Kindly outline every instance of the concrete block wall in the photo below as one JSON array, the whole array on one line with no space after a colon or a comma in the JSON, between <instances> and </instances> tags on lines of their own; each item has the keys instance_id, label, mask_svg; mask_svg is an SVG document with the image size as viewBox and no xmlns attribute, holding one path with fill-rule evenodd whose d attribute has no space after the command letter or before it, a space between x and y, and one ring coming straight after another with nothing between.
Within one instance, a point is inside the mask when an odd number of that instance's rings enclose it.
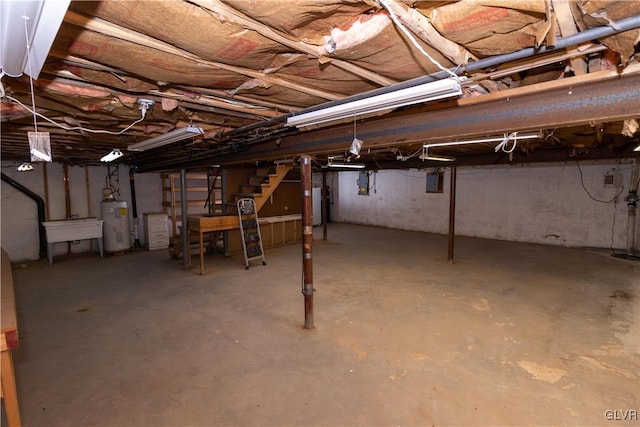
<instances>
[{"instance_id":1,"label":"concrete block wall","mask_svg":"<svg viewBox=\"0 0 640 427\"><path fill-rule=\"evenodd\" d=\"M3 181L1 187L0 243L7 252L13 262L33 261L39 259L39 243L37 209L34 201ZM80 218L91 217L101 217L101 203L107 180L107 166L79 167L69 166L69 179L71 214ZM135 175L135 179L140 242L144 245L143 213L162 212L161 175L154 173ZM64 172L62 164L51 163L47 165L48 199L48 220L66 220L66 209L64 183ZM45 194L44 165L40 163L33 163L34 170L30 172L17 172L15 162L2 162L2 172L40 196L46 203ZM129 176L129 168L122 164L111 180L112 187L118 184L120 192L119 200L128 201L129 223L133 233L133 223ZM90 251L90 241L81 241L71 245L71 253L82 253ZM62 255L67 253L67 244L56 244L54 255Z\"/></svg>"},{"instance_id":2,"label":"concrete block wall","mask_svg":"<svg viewBox=\"0 0 640 427\"><path fill-rule=\"evenodd\" d=\"M626 249L628 207L624 199L628 193L633 164L631 160L616 161L582 161L579 168L575 162L505 166L459 167L457 171L456 234L478 237L576 247L615 248ZM426 171L412 170L408 171L386 170L370 174L370 196L357 195L357 172L340 172L337 181L338 186L332 208L332 219L335 221L447 234L449 206L449 168L445 168L443 193L426 193ZM614 169L622 174L622 191L614 203L601 203L590 198L581 183L580 170L583 176L584 185L595 199L611 200L621 189L604 187L604 175ZM636 229L636 250L640 241L640 217Z\"/></svg>"}]
</instances>

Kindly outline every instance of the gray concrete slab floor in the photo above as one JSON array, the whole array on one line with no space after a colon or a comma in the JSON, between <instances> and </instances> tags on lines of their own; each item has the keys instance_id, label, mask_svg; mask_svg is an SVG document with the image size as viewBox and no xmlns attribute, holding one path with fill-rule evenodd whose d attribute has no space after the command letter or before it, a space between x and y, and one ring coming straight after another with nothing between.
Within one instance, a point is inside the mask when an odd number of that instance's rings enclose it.
<instances>
[{"instance_id":1,"label":"gray concrete slab floor","mask_svg":"<svg viewBox=\"0 0 640 427\"><path fill-rule=\"evenodd\" d=\"M14 355L22 417L25 426L444 426L555 426L638 425L640 406L640 264L595 251L461 237L456 239L456 263L446 263L446 236L342 224L330 224L328 242L321 242L321 229L314 230L315 330L304 330L300 244L267 250L267 267L256 262L245 272L242 256L207 255L205 275L197 275L197 268L186 271L164 251L140 251L102 258L92 255L56 258L50 267L45 260L14 267L21 345Z\"/></svg>"}]
</instances>

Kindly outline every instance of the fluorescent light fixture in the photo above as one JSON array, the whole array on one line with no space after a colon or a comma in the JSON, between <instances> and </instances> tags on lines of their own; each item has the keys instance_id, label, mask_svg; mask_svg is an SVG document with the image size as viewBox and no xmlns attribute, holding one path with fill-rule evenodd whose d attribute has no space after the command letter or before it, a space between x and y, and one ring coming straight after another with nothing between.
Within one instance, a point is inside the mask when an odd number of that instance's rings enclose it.
<instances>
[{"instance_id":1,"label":"fluorescent light fixture","mask_svg":"<svg viewBox=\"0 0 640 427\"><path fill-rule=\"evenodd\" d=\"M462 95L462 89L459 81L452 79L444 79L436 81L353 101L287 118L286 126L302 127L324 123L362 114L366 114L413 104Z\"/></svg>"},{"instance_id":2,"label":"fluorescent light fixture","mask_svg":"<svg viewBox=\"0 0 640 427\"><path fill-rule=\"evenodd\" d=\"M20 77L24 72L37 80L71 0L0 0L0 67L3 73L11 77Z\"/></svg>"},{"instance_id":3,"label":"fluorescent light fixture","mask_svg":"<svg viewBox=\"0 0 640 427\"><path fill-rule=\"evenodd\" d=\"M504 141L507 136L499 136L495 137L489 137L485 138L468 140L456 141L437 143L432 143L424 144L423 147L426 148L448 146L462 145L471 144L483 143L496 142L500 142ZM518 134L516 137L517 140L528 139L535 139L543 137L540 133L535 133L533 134Z\"/></svg>"},{"instance_id":4,"label":"fluorescent light fixture","mask_svg":"<svg viewBox=\"0 0 640 427\"><path fill-rule=\"evenodd\" d=\"M17 167L17 171L21 172L32 171L34 170L33 166L29 163L27 162L23 162L22 164Z\"/></svg>"},{"instance_id":5,"label":"fluorescent light fixture","mask_svg":"<svg viewBox=\"0 0 640 427\"><path fill-rule=\"evenodd\" d=\"M344 163L340 162L336 163L337 162L331 162L333 163L328 163L327 167L336 168L359 169L364 169L365 165L364 164L356 163Z\"/></svg>"},{"instance_id":6,"label":"fluorescent light fixture","mask_svg":"<svg viewBox=\"0 0 640 427\"><path fill-rule=\"evenodd\" d=\"M445 156L440 156L428 155L426 156L420 156L420 159L425 160L442 161L451 162L456 160L456 158L455 157Z\"/></svg>"},{"instance_id":7,"label":"fluorescent light fixture","mask_svg":"<svg viewBox=\"0 0 640 427\"><path fill-rule=\"evenodd\" d=\"M640 152L640 144L632 151L639 152Z\"/></svg>"},{"instance_id":8,"label":"fluorescent light fixture","mask_svg":"<svg viewBox=\"0 0 640 427\"><path fill-rule=\"evenodd\" d=\"M120 149L113 149L111 152L101 158L101 162L111 162L123 156L123 154Z\"/></svg>"},{"instance_id":9,"label":"fluorescent light fixture","mask_svg":"<svg viewBox=\"0 0 640 427\"><path fill-rule=\"evenodd\" d=\"M166 145L186 139L186 138L204 134L204 132L202 128L189 125L188 127L176 129L163 135L156 137L137 143L128 146L128 151L144 151Z\"/></svg>"},{"instance_id":10,"label":"fluorescent light fixture","mask_svg":"<svg viewBox=\"0 0 640 427\"><path fill-rule=\"evenodd\" d=\"M360 169L364 169L365 165L361 163L352 163L344 160L343 156L342 155L338 156L328 156L327 161L327 167L334 168Z\"/></svg>"},{"instance_id":11,"label":"fluorescent light fixture","mask_svg":"<svg viewBox=\"0 0 640 427\"><path fill-rule=\"evenodd\" d=\"M424 161L425 160L440 161L451 162L456 160L456 158L451 156L434 155L430 155L428 151L429 147L427 146L423 146L423 153L418 158Z\"/></svg>"},{"instance_id":12,"label":"fluorescent light fixture","mask_svg":"<svg viewBox=\"0 0 640 427\"><path fill-rule=\"evenodd\" d=\"M430 155L428 152L429 148L474 144L497 142L500 143L495 147L495 151L498 151L503 148L508 141L515 141L527 139L535 139L543 137L542 133L522 134L517 134L517 132L513 132L510 134L506 134L502 136L491 137L467 140L423 144L423 153L418 157L423 160L446 161L456 161L455 157L436 155Z\"/></svg>"}]
</instances>

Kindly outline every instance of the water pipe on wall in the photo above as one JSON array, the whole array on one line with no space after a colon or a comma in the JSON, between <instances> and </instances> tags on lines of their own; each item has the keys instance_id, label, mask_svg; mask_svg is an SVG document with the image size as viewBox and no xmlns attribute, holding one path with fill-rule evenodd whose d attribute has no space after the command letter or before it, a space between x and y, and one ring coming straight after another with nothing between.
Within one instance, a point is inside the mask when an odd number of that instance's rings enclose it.
<instances>
[{"instance_id":1,"label":"water pipe on wall","mask_svg":"<svg viewBox=\"0 0 640 427\"><path fill-rule=\"evenodd\" d=\"M640 161L637 157L634 161L634 166L632 171L630 184L629 188L629 192L626 198L628 209L627 243L627 255L635 258L635 247L636 227L637 205L639 200L638 189L640 181Z\"/></svg>"}]
</instances>

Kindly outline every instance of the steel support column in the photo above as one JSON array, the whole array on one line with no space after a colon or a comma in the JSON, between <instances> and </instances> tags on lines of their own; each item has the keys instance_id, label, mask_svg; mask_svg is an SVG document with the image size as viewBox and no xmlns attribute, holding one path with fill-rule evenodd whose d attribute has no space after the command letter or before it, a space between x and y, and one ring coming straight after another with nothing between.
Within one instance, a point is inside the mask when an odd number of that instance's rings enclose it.
<instances>
[{"instance_id":1,"label":"steel support column","mask_svg":"<svg viewBox=\"0 0 640 427\"><path fill-rule=\"evenodd\" d=\"M321 199L322 197L321 204L322 217L323 231L323 241L327 241L327 237L328 231L327 227L328 219L327 181L327 171L322 171L322 184Z\"/></svg>"},{"instance_id":2,"label":"steel support column","mask_svg":"<svg viewBox=\"0 0 640 427\"><path fill-rule=\"evenodd\" d=\"M133 168L129 168L129 176L130 188L132 204L132 209L133 227L134 241L133 248L141 248L141 243L139 239L139 220L137 210L137 202L135 190L135 180L134 175L135 173Z\"/></svg>"},{"instance_id":3,"label":"steel support column","mask_svg":"<svg viewBox=\"0 0 640 427\"><path fill-rule=\"evenodd\" d=\"M63 177L65 200L65 212L66 220L71 220L71 204L70 187L70 183L69 172L67 163L63 163ZM71 255L71 242L67 242L67 255Z\"/></svg>"},{"instance_id":4,"label":"steel support column","mask_svg":"<svg viewBox=\"0 0 640 427\"><path fill-rule=\"evenodd\" d=\"M181 222L182 226L181 231L182 244L183 260L183 268L188 270L190 266L189 251L189 246L190 242L187 221L187 217L188 213L187 206L186 175L186 171L184 168L180 170L180 179L181 207Z\"/></svg>"},{"instance_id":5,"label":"steel support column","mask_svg":"<svg viewBox=\"0 0 640 427\"><path fill-rule=\"evenodd\" d=\"M305 323L304 329L314 329L313 303L313 262L312 257L313 235L313 227L312 216L313 212L312 201L312 180L311 157L307 155L303 155L300 160L301 170L302 204L303 243L302 247L303 261L303 275L302 292L304 296Z\"/></svg>"},{"instance_id":6,"label":"steel support column","mask_svg":"<svg viewBox=\"0 0 640 427\"><path fill-rule=\"evenodd\" d=\"M450 172L450 192L449 215L448 245L448 263L452 264L454 261L454 252L455 230L455 211L456 193L456 189L457 171L456 166L452 166Z\"/></svg>"}]
</instances>

